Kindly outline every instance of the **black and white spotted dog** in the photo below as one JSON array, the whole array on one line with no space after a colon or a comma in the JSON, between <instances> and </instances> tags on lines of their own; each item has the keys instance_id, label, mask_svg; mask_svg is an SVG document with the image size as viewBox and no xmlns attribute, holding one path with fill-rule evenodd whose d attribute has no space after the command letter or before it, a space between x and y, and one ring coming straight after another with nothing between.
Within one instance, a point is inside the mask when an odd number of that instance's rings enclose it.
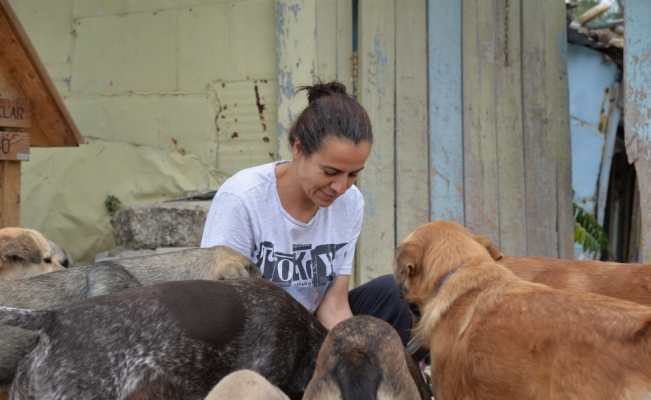
<instances>
[{"instance_id":1,"label":"black and white spotted dog","mask_svg":"<svg viewBox=\"0 0 651 400\"><path fill-rule=\"evenodd\" d=\"M38 345L21 363L11 389L12 399L122 399L126 400L163 399L203 399L223 377L236 370L249 369L257 372L293 398L300 398L312 376L319 349L327 331L305 308L280 287L264 279L251 278L222 281L183 281L167 282L86 299L55 311L38 311L0 307L0 323L41 332Z\"/></svg>"}]
</instances>

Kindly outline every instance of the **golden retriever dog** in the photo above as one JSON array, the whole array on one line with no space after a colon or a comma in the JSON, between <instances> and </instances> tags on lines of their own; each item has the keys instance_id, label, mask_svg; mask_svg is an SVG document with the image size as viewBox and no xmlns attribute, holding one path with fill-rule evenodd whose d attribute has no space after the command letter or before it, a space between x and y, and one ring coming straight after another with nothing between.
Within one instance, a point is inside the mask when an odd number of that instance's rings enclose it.
<instances>
[{"instance_id":1,"label":"golden retriever dog","mask_svg":"<svg viewBox=\"0 0 651 400\"><path fill-rule=\"evenodd\" d=\"M406 301L414 304L422 314L416 334L430 348L433 392L437 400L458 399L651 399L651 308L630 302L591 293L557 290L547 286L522 280L502 265L495 262L485 247L476 241L461 225L448 221L435 221L417 228L399 246L394 264L394 274Z\"/></svg>"},{"instance_id":2,"label":"golden retriever dog","mask_svg":"<svg viewBox=\"0 0 651 400\"><path fill-rule=\"evenodd\" d=\"M504 257L502 252L493 246L491 242L487 237L480 235L474 238L486 248L494 259L509 269L517 276L527 281L545 284L554 288L575 291L595 293L651 306L651 264L631 264L590 260L570 260L539 257Z\"/></svg>"},{"instance_id":3,"label":"golden retriever dog","mask_svg":"<svg viewBox=\"0 0 651 400\"><path fill-rule=\"evenodd\" d=\"M0 281L7 281L26 278L58 270L65 269L54 256L54 250L49 241L38 232L34 230L14 227L0 229Z\"/></svg>"}]
</instances>

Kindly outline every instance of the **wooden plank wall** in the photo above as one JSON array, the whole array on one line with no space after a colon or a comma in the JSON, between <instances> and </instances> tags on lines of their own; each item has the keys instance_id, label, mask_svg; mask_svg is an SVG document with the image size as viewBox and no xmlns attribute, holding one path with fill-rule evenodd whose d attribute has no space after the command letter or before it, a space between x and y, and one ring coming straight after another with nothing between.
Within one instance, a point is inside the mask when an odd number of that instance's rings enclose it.
<instances>
[{"instance_id":1,"label":"wooden plank wall","mask_svg":"<svg viewBox=\"0 0 651 400\"><path fill-rule=\"evenodd\" d=\"M366 203L366 213L358 248L358 272L355 284L363 283L378 276L392 273L392 265L396 244L417 227L429 220L429 202L427 104L427 69L426 0L359 0L358 37L358 99L368 112L374 129L374 145L364 171L358 180L358 185L364 195Z\"/></svg>"},{"instance_id":2,"label":"wooden plank wall","mask_svg":"<svg viewBox=\"0 0 651 400\"><path fill-rule=\"evenodd\" d=\"M573 231L571 179L571 152L569 128L569 91L567 79L565 5L561 2L536 2L524 1L522 5L522 26L527 27L522 33L523 94L524 156L527 163L525 173L527 220L527 255L573 258Z\"/></svg>"},{"instance_id":3,"label":"wooden plank wall","mask_svg":"<svg viewBox=\"0 0 651 400\"><path fill-rule=\"evenodd\" d=\"M317 42L317 62L315 75L324 82L336 80L346 85L347 91L351 94L353 89L352 64L353 51L352 46L352 0L325 0L316 2Z\"/></svg>"},{"instance_id":4,"label":"wooden plank wall","mask_svg":"<svg viewBox=\"0 0 651 400\"><path fill-rule=\"evenodd\" d=\"M316 33L316 3L312 0L276 0L276 45L278 72L277 92L278 108L278 122L279 148L278 153L281 159L291 159L291 150L288 144L288 133L294 118L307 106L307 98L304 94L294 97L297 87L312 84L315 70L317 46Z\"/></svg>"},{"instance_id":5,"label":"wooden plank wall","mask_svg":"<svg viewBox=\"0 0 651 400\"><path fill-rule=\"evenodd\" d=\"M462 55L461 48L462 28L462 5L460 1L439 0L428 0L427 14L428 18L428 82L429 148L430 170L429 175L430 197L430 220L444 219L453 220L465 226L463 165L464 161L463 144Z\"/></svg>"},{"instance_id":6,"label":"wooden plank wall","mask_svg":"<svg viewBox=\"0 0 651 400\"><path fill-rule=\"evenodd\" d=\"M427 17L425 0L403 0L396 3L396 130L395 136L396 156L396 242L399 243L417 227L429 221L429 159L428 155L429 139L428 135L427 76Z\"/></svg>"},{"instance_id":7,"label":"wooden plank wall","mask_svg":"<svg viewBox=\"0 0 651 400\"><path fill-rule=\"evenodd\" d=\"M569 114L567 76L564 55L565 47L564 4L551 2L515 2L507 0L463 0L463 43L464 143L465 155L464 172L466 225L470 231L486 235L508 255L534 255L554 257L572 257L573 227L571 212L571 174L569 136Z\"/></svg>"},{"instance_id":8,"label":"wooden plank wall","mask_svg":"<svg viewBox=\"0 0 651 400\"><path fill-rule=\"evenodd\" d=\"M572 257L571 177L565 47L564 4L552 2L525 3L508 0L465 0L458 2L438 0L358 0L358 57L357 98L368 111L374 130L374 147L357 184L366 199L366 213L357 251L358 259L354 280L355 286L391 271L396 245L413 229L429 220L444 218L464 223L473 233L488 235L506 254ZM325 0L315 5L316 35L315 73L324 80L336 79L350 83L351 52L352 0ZM279 62L279 93L286 93L282 65L290 65L291 59L281 54L297 34L285 32L286 16L277 22L280 45ZM277 0L277 6L288 4L290 0Z\"/></svg>"},{"instance_id":9,"label":"wooden plank wall","mask_svg":"<svg viewBox=\"0 0 651 400\"><path fill-rule=\"evenodd\" d=\"M371 153L363 171L357 181L358 185L364 196L366 204L364 221L358 244L358 274L356 278L357 283L363 283L376 277L390 272L395 249L395 177L394 173L395 131L395 0L359 0L358 41L358 64L359 70L357 98L367 111L373 127L374 141Z\"/></svg>"},{"instance_id":10,"label":"wooden plank wall","mask_svg":"<svg viewBox=\"0 0 651 400\"><path fill-rule=\"evenodd\" d=\"M651 36L651 27L648 23L648 17L651 13L651 2L632 0L627 0L625 4L625 24L626 28L624 61L625 65L624 88L626 99L624 111L626 148L629 162L634 162L638 178L641 214L641 244L642 262L647 263L651 262L651 216L648 211L651 207L651 121L649 117L651 113L651 97L647 95L651 90L651 48L649 40Z\"/></svg>"}]
</instances>

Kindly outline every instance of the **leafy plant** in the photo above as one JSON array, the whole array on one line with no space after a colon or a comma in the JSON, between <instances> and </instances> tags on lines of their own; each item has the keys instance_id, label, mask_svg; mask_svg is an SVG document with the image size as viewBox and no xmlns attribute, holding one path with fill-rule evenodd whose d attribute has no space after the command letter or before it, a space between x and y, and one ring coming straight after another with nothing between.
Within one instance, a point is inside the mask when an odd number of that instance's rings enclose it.
<instances>
[{"instance_id":1,"label":"leafy plant","mask_svg":"<svg viewBox=\"0 0 651 400\"><path fill-rule=\"evenodd\" d=\"M587 212L575 203L573 203L574 223L574 237L575 243L581 244L583 253L598 253L607 248L608 248L609 244L608 238L603 228L600 226L595 217Z\"/></svg>"},{"instance_id":2,"label":"leafy plant","mask_svg":"<svg viewBox=\"0 0 651 400\"><path fill-rule=\"evenodd\" d=\"M111 217L114 216L121 207L121 201L115 196L111 195L107 195L106 200L105 198L104 204L108 212Z\"/></svg>"}]
</instances>

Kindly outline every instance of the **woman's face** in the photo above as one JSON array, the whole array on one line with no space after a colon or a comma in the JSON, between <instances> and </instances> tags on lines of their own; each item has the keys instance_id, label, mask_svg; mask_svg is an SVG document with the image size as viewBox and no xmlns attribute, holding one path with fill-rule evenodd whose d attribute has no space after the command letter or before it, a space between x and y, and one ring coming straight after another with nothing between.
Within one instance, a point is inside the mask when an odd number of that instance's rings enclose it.
<instances>
[{"instance_id":1,"label":"woman's face","mask_svg":"<svg viewBox=\"0 0 651 400\"><path fill-rule=\"evenodd\" d=\"M294 160L297 164L299 184L308 198L319 207L328 207L349 188L353 185L359 173L363 168L371 150L371 141L362 141L356 145L349 141L336 138L327 138L319 151L306 156L302 152L300 142L296 140L293 150Z\"/></svg>"}]
</instances>

